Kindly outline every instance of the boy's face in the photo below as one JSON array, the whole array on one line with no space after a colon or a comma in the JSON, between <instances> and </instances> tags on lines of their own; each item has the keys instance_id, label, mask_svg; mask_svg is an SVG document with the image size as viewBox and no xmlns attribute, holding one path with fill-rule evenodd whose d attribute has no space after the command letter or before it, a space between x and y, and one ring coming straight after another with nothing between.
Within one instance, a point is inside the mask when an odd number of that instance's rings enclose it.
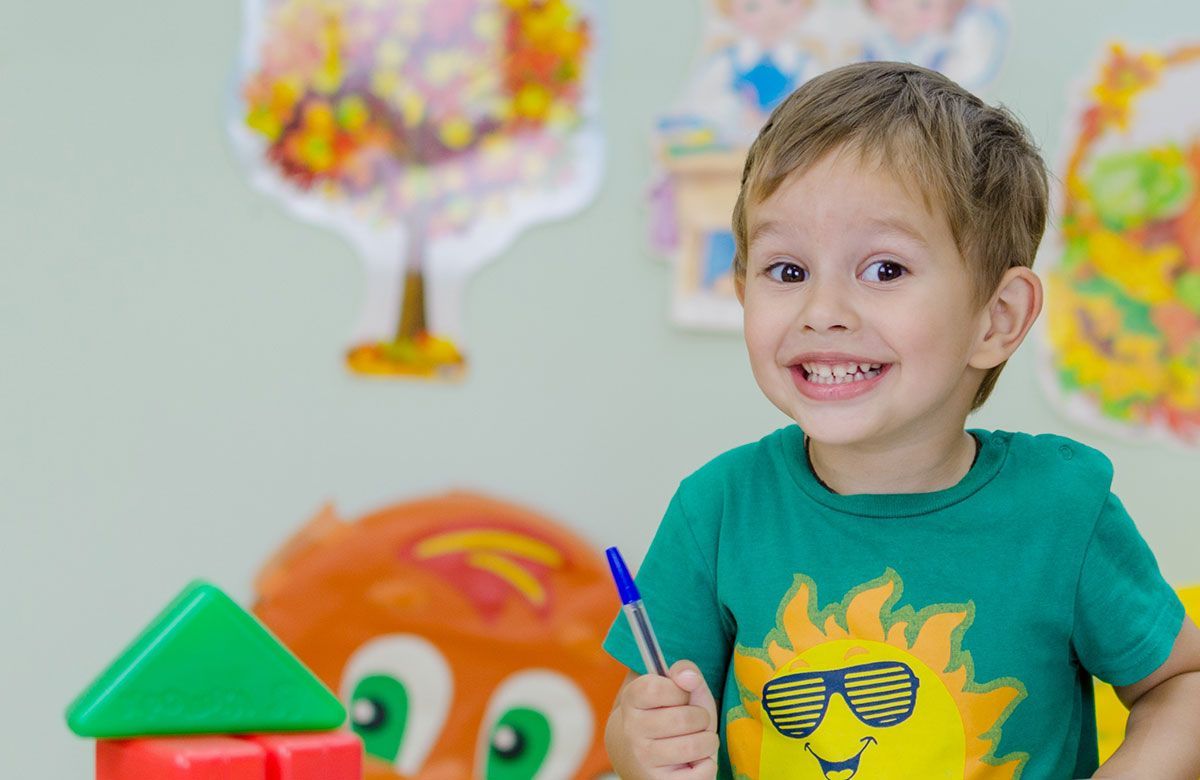
<instances>
[{"instance_id":1,"label":"boy's face","mask_svg":"<svg viewBox=\"0 0 1200 780\"><path fill-rule=\"evenodd\" d=\"M744 333L754 377L767 397L817 441L832 444L909 443L929 433L962 425L984 371L967 365L984 326L983 310L973 304L971 281L943 213L928 211L923 200L878 166L863 164L855 153L834 153L786 181L771 197L749 211L746 278L740 294L744 307Z\"/></svg>"}]
</instances>

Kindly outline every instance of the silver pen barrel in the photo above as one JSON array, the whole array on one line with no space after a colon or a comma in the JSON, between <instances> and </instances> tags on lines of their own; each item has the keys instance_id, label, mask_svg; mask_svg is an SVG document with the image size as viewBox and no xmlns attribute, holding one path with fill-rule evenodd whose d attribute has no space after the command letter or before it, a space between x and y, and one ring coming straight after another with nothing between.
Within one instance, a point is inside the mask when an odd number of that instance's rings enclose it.
<instances>
[{"instance_id":1,"label":"silver pen barrel","mask_svg":"<svg viewBox=\"0 0 1200 780\"><path fill-rule=\"evenodd\" d=\"M624 605L623 610L629 623L647 672L667 677L667 665L661 649L649 621L642 601L639 599Z\"/></svg>"}]
</instances>

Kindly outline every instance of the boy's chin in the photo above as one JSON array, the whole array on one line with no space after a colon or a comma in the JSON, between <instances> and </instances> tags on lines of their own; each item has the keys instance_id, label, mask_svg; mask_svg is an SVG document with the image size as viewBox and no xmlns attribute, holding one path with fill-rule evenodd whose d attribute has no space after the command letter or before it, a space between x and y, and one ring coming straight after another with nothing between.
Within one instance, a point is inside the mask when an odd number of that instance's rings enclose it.
<instances>
[{"instance_id":1,"label":"boy's chin","mask_svg":"<svg viewBox=\"0 0 1200 780\"><path fill-rule=\"evenodd\" d=\"M874 427L863 425L861 420L853 421L832 420L815 418L805 419L801 418L795 421L811 440L829 446L841 446L859 444L869 441L879 436L883 432Z\"/></svg>"}]
</instances>

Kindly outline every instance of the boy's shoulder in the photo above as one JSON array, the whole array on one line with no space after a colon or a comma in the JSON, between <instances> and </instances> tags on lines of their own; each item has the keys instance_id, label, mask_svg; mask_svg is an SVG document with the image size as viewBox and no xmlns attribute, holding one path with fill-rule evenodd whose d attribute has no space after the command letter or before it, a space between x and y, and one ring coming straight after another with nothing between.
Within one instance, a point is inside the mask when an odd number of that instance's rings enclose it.
<instances>
[{"instance_id":1,"label":"boy's shoulder","mask_svg":"<svg viewBox=\"0 0 1200 780\"><path fill-rule=\"evenodd\" d=\"M1113 471L1111 460L1100 450L1069 437L1051 433L1035 434L999 430L991 431L971 429L972 433L989 438L994 438L1005 450L1004 471L1014 478L1053 484L1053 480L1076 482L1093 489L1102 488L1106 494L1111 486Z\"/></svg>"},{"instance_id":2,"label":"boy's shoulder","mask_svg":"<svg viewBox=\"0 0 1200 780\"><path fill-rule=\"evenodd\" d=\"M1017 432L995 431L990 435L1004 438L1003 461L992 482L988 498L1010 507L1019 507L1031 502L1037 505L1039 516L1052 516L1058 518L1060 527L1070 525L1089 535L1112 497L1113 466L1108 457L1097 449L1074 439L1056 434L1033 434ZM1069 518L1075 518L1079 523L1068 523Z\"/></svg>"}]
</instances>

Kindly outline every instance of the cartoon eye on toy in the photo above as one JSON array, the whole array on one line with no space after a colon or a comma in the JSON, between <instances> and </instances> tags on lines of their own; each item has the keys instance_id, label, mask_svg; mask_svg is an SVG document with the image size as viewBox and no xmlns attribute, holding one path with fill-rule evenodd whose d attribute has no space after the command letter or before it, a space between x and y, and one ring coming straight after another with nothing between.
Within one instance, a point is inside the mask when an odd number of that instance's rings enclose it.
<instances>
[{"instance_id":1,"label":"cartoon eye on toy","mask_svg":"<svg viewBox=\"0 0 1200 780\"><path fill-rule=\"evenodd\" d=\"M585 757L595 732L591 704L574 682L559 673L543 669L530 669L509 676L496 690L489 703L480 736L476 776L491 780L528 780L572 777Z\"/></svg>"},{"instance_id":2,"label":"cartoon eye on toy","mask_svg":"<svg viewBox=\"0 0 1200 780\"><path fill-rule=\"evenodd\" d=\"M360 647L348 660L342 678L342 699L348 703L352 730L363 740L366 753L389 762L403 775L416 775L440 734L448 712L453 693L453 679L450 667L440 651L426 639L415 635L387 635L376 638Z\"/></svg>"},{"instance_id":3,"label":"cartoon eye on toy","mask_svg":"<svg viewBox=\"0 0 1200 780\"><path fill-rule=\"evenodd\" d=\"M915 707L919 681L910 667L902 662L887 661L864 664L836 670L802 672L779 677L768 682L763 691L763 705L771 721L784 736L801 739L812 734L819 725L834 694L841 693L852 713L865 725L872 727L886 727L896 725L910 717Z\"/></svg>"}]
</instances>

